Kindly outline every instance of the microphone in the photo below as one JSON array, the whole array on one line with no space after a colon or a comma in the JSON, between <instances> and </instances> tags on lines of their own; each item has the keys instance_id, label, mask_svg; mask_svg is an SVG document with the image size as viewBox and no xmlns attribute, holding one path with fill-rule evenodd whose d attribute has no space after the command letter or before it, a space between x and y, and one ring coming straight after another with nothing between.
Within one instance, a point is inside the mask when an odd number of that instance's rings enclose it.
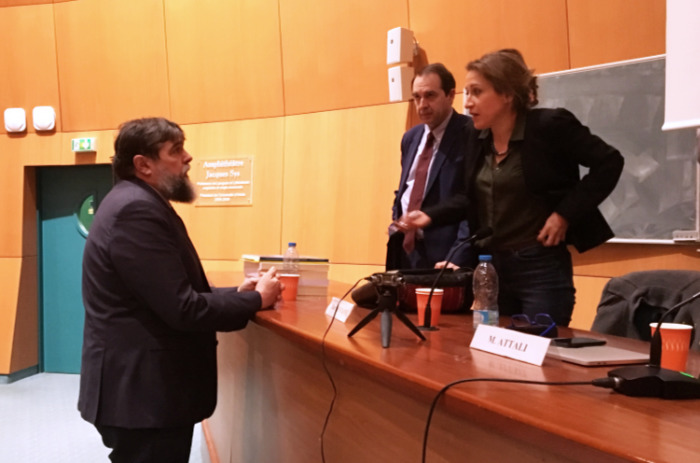
<instances>
[{"instance_id":1,"label":"microphone","mask_svg":"<svg viewBox=\"0 0 700 463\"><path fill-rule=\"evenodd\" d=\"M666 399L683 399L700 398L700 381L689 374L666 369L660 367L662 345L661 325L680 310L684 306L700 297L699 292L680 302L664 313L658 322L657 328L651 340L650 353L650 360L648 365L617 368L608 372L608 377L613 379L612 389L627 396L651 397L658 397Z\"/></svg>"},{"instance_id":2,"label":"microphone","mask_svg":"<svg viewBox=\"0 0 700 463\"><path fill-rule=\"evenodd\" d=\"M448 263L457 250L461 249L466 244L470 244L474 242L488 237L493 234L493 229L490 227L482 227L469 237L459 241L450 251L444 260ZM418 328L420 329L429 330L436 330L436 328L431 326L431 318L432 314L431 307L431 302L433 295L435 289L446 269L447 264L440 269L436 278L431 287L426 304L424 315L424 324Z\"/></svg>"}]
</instances>

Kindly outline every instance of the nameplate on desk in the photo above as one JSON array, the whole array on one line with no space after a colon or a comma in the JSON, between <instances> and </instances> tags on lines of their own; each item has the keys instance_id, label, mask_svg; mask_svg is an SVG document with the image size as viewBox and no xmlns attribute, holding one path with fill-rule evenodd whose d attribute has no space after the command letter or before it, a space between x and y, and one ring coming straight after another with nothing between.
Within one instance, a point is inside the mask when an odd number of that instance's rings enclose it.
<instances>
[{"instance_id":1,"label":"nameplate on desk","mask_svg":"<svg viewBox=\"0 0 700 463\"><path fill-rule=\"evenodd\" d=\"M341 322L345 323L354 308L354 304L347 301L341 301L338 297L333 297L332 300L328 306L325 313L327 316L334 317Z\"/></svg>"},{"instance_id":2,"label":"nameplate on desk","mask_svg":"<svg viewBox=\"0 0 700 463\"><path fill-rule=\"evenodd\" d=\"M548 349L551 339L543 337L531 335L513 330L487 325L478 325L469 348L476 349L506 357L536 365L541 366Z\"/></svg>"}]
</instances>

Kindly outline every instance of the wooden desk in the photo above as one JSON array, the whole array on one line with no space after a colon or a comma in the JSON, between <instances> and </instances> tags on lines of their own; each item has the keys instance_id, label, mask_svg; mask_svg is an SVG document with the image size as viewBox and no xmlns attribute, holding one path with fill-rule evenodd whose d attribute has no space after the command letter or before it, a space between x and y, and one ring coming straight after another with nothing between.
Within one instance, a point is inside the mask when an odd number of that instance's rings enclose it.
<instances>
[{"instance_id":1,"label":"wooden desk","mask_svg":"<svg viewBox=\"0 0 700 463\"><path fill-rule=\"evenodd\" d=\"M456 386L440 401L433 417L428 445L427 462L531 462L554 461L599 462L687 462L700 460L700 400L680 401L629 397L591 386L548 386L476 382ZM346 335L368 311L358 308L347 323L333 322L326 339L327 366L337 387L337 397L324 440L326 462L420 462L422 438L430 402L445 384L463 378L491 377L551 381L583 381L606 376L611 367L582 367L546 358L542 368L468 348L472 336L471 317L464 315L442 316L440 330L427 333L424 343L395 318L390 348L380 347L379 317L350 338ZM219 334L219 400L216 412L206 423L221 462L280 463L321 462L320 434L332 396L332 386L323 368L321 339L330 321L323 315L329 298L302 298L275 311L262 312L244 331ZM648 350L647 343L609 336L609 344ZM688 371L696 375L700 370L700 355L691 352ZM584 332L564 329L561 335Z\"/></svg>"}]
</instances>

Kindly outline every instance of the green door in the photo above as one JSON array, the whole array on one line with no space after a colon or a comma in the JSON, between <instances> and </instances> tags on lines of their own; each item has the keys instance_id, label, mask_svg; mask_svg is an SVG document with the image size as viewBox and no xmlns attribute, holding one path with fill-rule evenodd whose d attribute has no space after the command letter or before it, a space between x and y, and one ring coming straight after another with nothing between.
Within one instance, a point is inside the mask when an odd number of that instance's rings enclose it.
<instances>
[{"instance_id":1,"label":"green door","mask_svg":"<svg viewBox=\"0 0 700 463\"><path fill-rule=\"evenodd\" d=\"M41 369L46 372L79 373L80 369L84 315L81 292L82 257L86 238L96 208L112 186L111 166L106 165L47 167L38 169L38 197L40 298L41 336Z\"/></svg>"}]
</instances>

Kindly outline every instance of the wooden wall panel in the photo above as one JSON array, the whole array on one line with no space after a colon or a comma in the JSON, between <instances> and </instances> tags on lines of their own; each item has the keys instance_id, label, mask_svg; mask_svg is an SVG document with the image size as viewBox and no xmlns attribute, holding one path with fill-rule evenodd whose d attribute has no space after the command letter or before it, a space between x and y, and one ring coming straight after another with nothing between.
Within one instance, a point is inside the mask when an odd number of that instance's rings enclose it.
<instances>
[{"instance_id":1,"label":"wooden wall panel","mask_svg":"<svg viewBox=\"0 0 700 463\"><path fill-rule=\"evenodd\" d=\"M10 361L10 372L16 372L39 364L39 322L37 269L37 256L21 258L18 272L17 285L14 289L16 298L16 313L13 337L12 355Z\"/></svg>"},{"instance_id":2,"label":"wooden wall panel","mask_svg":"<svg viewBox=\"0 0 700 463\"><path fill-rule=\"evenodd\" d=\"M571 322L570 327L586 330L591 328L597 309L603 289L609 278L605 277L575 276L574 283L576 290L576 301Z\"/></svg>"},{"instance_id":3,"label":"wooden wall panel","mask_svg":"<svg viewBox=\"0 0 700 463\"><path fill-rule=\"evenodd\" d=\"M312 7L307 0L279 0L283 55L286 114L296 114L388 103L389 99L386 53L387 31L394 27L408 27L407 0L338 0L314 1Z\"/></svg>"},{"instance_id":4,"label":"wooden wall panel","mask_svg":"<svg viewBox=\"0 0 700 463\"><path fill-rule=\"evenodd\" d=\"M287 117L284 177L284 197L282 223L282 241L297 241L301 253L329 258L333 263L383 264L386 252L387 228L391 220L391 208L394 191L398 185L400 172L400 140L405 128L407 111L412 110L407 102L387 105L297 116Z\"/></svg>"},{"instance_id":5,"label":"wooden wall panel","mask_svg":"<svg viewBox=\"0 0 700 463\"><path fill-rule=\"evenodd\" d=\"M202 265L210 285L216 287L227 287L240 285L243 279L243 262L239 260L206 260L202 259Z\"/></svg>"},{"instance_id":6,"label":"wooden wall panel","mask_svg":"<svg viewBox=\"0 0 700 463\"><path fill-rule=\"evenodd\" d=\"M334 264L329 267L329 280L340 282L344 284L342 287L346 291L360 279L362 279L376 272L382 272L386 269L383 261L380 265L363 265L341 264ZM345 300L352 300L349 296Z\"/></svg>"},{"instance_id":7,"label":"wooden wall panel","mask_svg":"<svg viewBox=\"0 0 700 463\"><path fill-rule=\"evenodd\" d=\"M648 244L608 243L582 254L572 252L575 274L580 275L604 277L620 276L630 272L637 271L661 269L696 270L700 269L700 249L697 244L693 245L684 245L678 244L670 245Z\"/></svg>"},{"instance_id":8,"label":"wooden wall panel","mask_svg":"<svg viewBox=\"0 0 700 463\"><path fill-rule=\"evenodd\" d=\"M463 88L466 63L488 52L504 47L517 48L523 53L529 66L539 73L569 69L566 7L566 0L492 0L487 3L480 0L409 0L410 26L430 62L442 62L454 73L458 88Z\"/></svg>"},{"instance_id":9,"label":"wooden wall panel","mask_svg":"<svg viewBox=\"0 0 700 463\"><path fill-rule=\"evenodd\" d=\"M3 167L0 171L0 184L5 200L0 201L0 257L20 257L27 254L36 255L36 208L33 193L33 174L25 179L24 154L40 146L51 146L53 143L43 143L51 138L30 136L19 139L0 134L0 151L3 157ZM27 182L31 183L30 188L26 190ZM29 143L30 140L42 143Z\"/></svg>"},{"instance_id":10,"label":"wooden wall panel","mask_svg":"<svg viewBox=\"0 0 700 463\"><path fill-rule=\"evenodd\" d=\"M19 270L19 263L22 259L0 257L0 374L9 374L13 345L15 320L16 318L17 294Z\"/></svg>"},{"instance_id":11,"label":"wooden wall panel","mask_svg":"<svg viewBox=\"0 0 700 463\"><path fill-rule=\"evenodd\" d=\"M38 256L38 243L37 218L36 171L32 168L23 168L23 186L21 194L23 220L21 225L22 253L22 257ZM36 279L36 273L31 275Z\"/></svg>"},{"instance_id":12,"label":"wooden wall panel","mask_svg":"<svg viewBox=\"0 0 700 463\"><path fill-rule=\"evenodd\" d=\"M173 119L182 124L257 118L283 115L282 63L277 0L197 1L188 2L165 0L165 17L170 87Z\"/></svg>"},{"instance_id":13,"label":"wooden wall panel","mask_svg":"<svg viewBox=\"0 0 700 463\"><path fill-rule=\"evenodd\" d=\"M36 258L0 258L0 374L8 374L38 364L38 359L37 289L36 284Z\"/></svg>"},{"instance_id":14,"label":"wooden wall panel","mask_svg":"<svg viewBox=\"0 0 700 463\"><path fill-rule=\"evenodd\" d=\"M3 71L0 76L0 134L6 133L3 115L5 108L16 107L23 108L27 115L27 132L34 132L32 121L32 111L35 106L52 106L59 114L59 97L57 77L53 14L53 5L38 5L7 8L0 8L0 53ZM57 130L61 130L61 118L57 117Z\"/></svg>"},{"instance_id":15,"label":"wooden wall panel","mask_svg":"<svg viewBox=\"0 0 700 463\"><path fill-rule=\"evenodd\" d=\"M665 52L666 0L608 0L601 2L586 0L568 0L569 26L569 35L571 46L571 67L575 68L666 53Z\"/></svg>"},{"instance_id":16,"label":"wooden wall panel","mask_svg":"<svg viewBox=\"0 0 700 463\"><path fill-rule=\"evenodd\" d=\"M53 4L55 0L0 0L0 7L8 7L25 6L32 5L49 4Z\"/></svg>"},{"instance_id":17,"label":"wooden wall panel","mask_svg":"<svg viewBox=\"0 0 700 463\"><path fill-rule=\"evenodd\" d=\"M170 116L162 0L83 0L75 2L55 4L56 36L61 103L61 114L64 131L115 129L120 123L136 117L153 116Z\"/></svg>"},{"instance_id":18,"label":"wooden wall panel","mask_svg":"<svg viewBox=\"0 0 700 463\"><path fill-rule=\"evenodd\" d=\"M16 291L18 283L17 272L14 263L20 259L14 259L0 258L0 287L3 291L0 294L0 336L0 374L9 374L13 347L14 331L16 312Z\"/></svg>"},{"instance_id":19,"label":"wooden wall panel","mask_svg":"<svg viewBox=\"0 0 700 463\"><path fill-rule=\"evenodd\" d=\"M177 209L185 222L196 249L202 259L239 259L243 253L280 253L281 212L283 192L282 187L284 118L271 118L246 121L185 126L186 141L185 148L194 157L190 177L194 179L198 176L198 162L204 160L228 159L239 157L253 157L253 206L197 207L190 205L176 205Z\"/></svg>"},{"instance_id":20,"label":"wooden wall panel","mask_svg":"<svg viewBox=\"0 0 700 463\"><path fill-rule=\"evenodd\" d=\"M31 134L22 137L8 136L0 136L0 150L6 158L10 159L12 164L16 163L19 165L29 166L47 164L45 165L60 164L61 158L59 148L61 134L56 134L49 136L39 136Z\"/></svg>"}]
</instances>

